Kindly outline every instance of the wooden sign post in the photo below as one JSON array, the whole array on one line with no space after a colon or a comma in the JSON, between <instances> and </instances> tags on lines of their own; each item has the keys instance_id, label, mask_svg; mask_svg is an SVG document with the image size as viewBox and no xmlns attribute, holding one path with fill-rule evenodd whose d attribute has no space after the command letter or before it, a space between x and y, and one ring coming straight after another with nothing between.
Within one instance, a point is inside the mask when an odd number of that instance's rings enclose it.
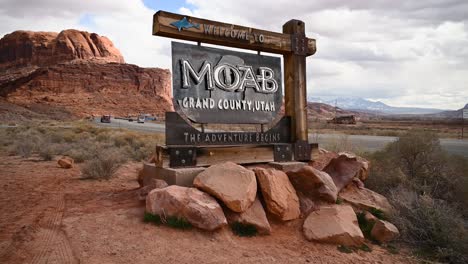
<instances>
[{"instance_id":1,"label":"wooden sign post","mask_svg":"<svg viewBox=\"0 0 468 264\"><path fill-rule=\"evenodd\" d=\"M181 15L158 10L153 16L153 35L161 36L198 42L252 50L260 52L267 52L283 55L284 61L285 107L285 115L290 118L290 142L294 149L294 160L310 160L310 152L311 148L308 142L307 113L307 91L306 68L306 57L312 55L316 52L316 44L315 39L306 38L304 21L292 20L283 25L283 33L274 32L258 29Z\"/></svg>"}]
</instances>

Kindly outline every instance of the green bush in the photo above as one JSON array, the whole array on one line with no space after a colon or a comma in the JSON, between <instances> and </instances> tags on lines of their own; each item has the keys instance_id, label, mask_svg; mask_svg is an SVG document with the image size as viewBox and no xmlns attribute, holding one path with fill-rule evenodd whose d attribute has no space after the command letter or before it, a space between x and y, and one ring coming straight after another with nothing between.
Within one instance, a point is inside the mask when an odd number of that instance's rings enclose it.
<instances>
[{"instance_id":1,"label":"green bush","mask_svg":"<svg viewBox=\"0 0 468 264\"><path fill-rule=\"evenodd\" d=\"M368 221L365 216L365 212L360 212L356 214L357 216L359 226L361 230L366 238L371 239L371 232L375 222L371 221Z\"/></svg>"},{"instance_id":2,"label":"green bush","mask_svg":"<svg viewBox=\"0 0 468 264\"><path fill-rule=\"evenodd\" d=\"M231 228L233 232L233 233L241 237L251 237L257 235L258 232L256 227L253 225L249 224L245 224L237 222L235 222L231 224Z\"/></svg>"},{"instance_id":3,"label":"green bush","mask_svg":"<svg viewBox=\"0 0 468 264\"><path fill-rule=\"evenodd\" d=\"M375 208L374 209L373 207L369 209L369 212L373 215L379 219L384 220L386 220L386 217L383 211L379 209Z\"/></svg>"},{"instance_id":4,"label":"green bush","mask_svg":"<svg viewBox=\"0 0 468 264\"><path fill-rule=\"evenodd\" d=\"M153 224L160 225L162 223L161 218L159 215L154 215L150 213L145 212L144 217L144 222L147 223L155 223Z\"/></svg>"},{"instance_id":5,"label":"green bush","mask_svg":"<svg viewBox=\"0 0 468 264\"><path fill-rule=\"evenodd\" d=\"M172 216L170 216L165 219L165 223L169 226L178 229L183 229L183 230L192 228L192 226L186 219L178 217Z\"/></svg>"},{"instance_id":6,"label":"green bush","mask_svg":"<svg viewBox=\"0 0 468 264\"><path fill-rule=\"evenodd\" d=\"M354 251L353 249L347 246L343 245L339 245L338 247L337 245L337 248L340 252L350 254L348 253L353 253Z\"/></svg>"},{"instance_id":7,"label":"green bush","mask_svg":"<svg viewBox=\"0 0 468 264\"><path fill-rule=\"evenodd\" d=\"M185 219L180 217L172 216L167 216L169 217L157 215L145 212L143 221L146 223L152 223L157 225L164 224L173 228L187 230L185 229L189 229L193 227L191 223L190 223Z\"/></svg>"}]
</instances>

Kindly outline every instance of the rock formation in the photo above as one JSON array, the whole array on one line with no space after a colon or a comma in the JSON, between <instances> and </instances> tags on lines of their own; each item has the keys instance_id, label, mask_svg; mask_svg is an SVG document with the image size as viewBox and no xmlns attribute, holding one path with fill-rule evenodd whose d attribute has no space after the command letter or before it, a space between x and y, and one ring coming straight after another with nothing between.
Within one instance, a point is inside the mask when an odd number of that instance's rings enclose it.
<instances>
[{"instance_id":1,"label":"rock formation","mask_svg":"<svg viewBox=\"0 0 468 264\"><path fill-rule=\"evenodd\" d=\"M16 31L6 35L0 40L0 68L2 70L27 66L48 66L63 62L67 62L75 60L83 60L87 62L91 61L103 63L125 63L123 57L119 51L108 38L91 33L70 29L59 33L49 32Z\"/></svg>"},{"instance_id":2,"label":"rock formation","mask_svg":"<svg viewBox=\"0 0 468 264\"><path fill-rule=\"evenodd\" d=\"M253 203L255 199L257 191L257 183L255 175L252 171L245 168L232 162L226 162L211 166L197 176L194 180L193 185L199 189L219 199L230 209L235 212L241 213L246 211Z\"/></svg>"},{"instance_id":3,"label":"rock formation","mask_svg":"<svg viewBox=\"0 0 468 264\"><path fill-rule=\"evenodd\" d=\"M360 246L364 241L364 237L362 232L359 227L357 218L352 208L346 205L332 205L330 206L323 207L318 210L311 213L304 222L303 229L304 234L307 239L320 242L339 244L349 246Z\"/></svg>"},{"instance_id":4,"label":"rock formation","mask_svg":"<svg viewBox=\"0 0 468 264\"><path fill-rule=\"evenodd\" d=\"M149 193L146 199L146 212L164 218L174 217L188 221L189 223L198 228L211 231L228 224L221 207L215 199L209 195L194 188L190 188L178 186L170 186L168 187L154 190Z\"/></svg>"},{"instance_id":5,"label":"rock formation","mask_svg":"<svg viewBox=\"0 0 468 264\"><path fill-rule=\"evenodd\" d=\"M257 197L252 205L245 212L241 213L237 213L227 209L225 214L227 219L230 224L236 223L251 225L255 226L259 234L264 235L269 235L271 232L271 227L269 223L264 209L260 201Z\"/></svg>"},{"instance_id":6,"label":"rock formation","mask_svg":"<svg viewBox=\"0 0 468 264\"><path fill-rule=\"evenodd\" d=\"M270 213L276 216L283 221L291 220L299 218L300 214L300 208L299 199L293 186L290 182L287 175L282 171L271 169L255 168L254 170L258 180L261 190L261 192L265 201L267 209Z\"/></svg>"},{"instance_id":7,"label":"rock formation","mask_svg":"<svg viewBox=\"0 0 468 264\"><path fill-rule=\"evenodd\" d=\"M397 238L400 234L398 229L391 223L384 220L377 219L371 231L371 234L372 238L382 243L388 242L393 240Z\"/></svg>"},{"instance_id":8,"label":"rock formation","mask_svg":"<svg viewBox=\"0 0 468 264\"><path fill-rule=\"evenodd\" d=\"M363 210L374 210L376 209L382 211L384 214L389 215L393 209L386 197L373 191L366 188L359 188L354 184L350 184L340 192L339 197L344 201L348 203L358 209Z\"/></svg>"},{"instance_id":9,"label":"rock formation","mask_svg":"<svg viewBox=\"0 0 468 264\"><path fill-rule=\"evenodd\" d=\"M141 68L135 65L125 64L121 54L108 38L91 33L74 30L65 30L59 33L49 32L40 32L18 31L5 35L0 41L0 97L10 103L24 107L35 112L48 114L54 117L54 113L66 113L70 116L83 117L94 115L109 114L117 116L125 116L129 114L148 113L162 116L165 111L172 109L171 96L171 78L169 70L165 70L157 68Z\"/></svg>"},{"instance_id":10,"label":"rock formation","mask_svg":"<svg viewBox=\"0 0 468 264\"><path fill-rule=\"evenodd\" d=\"M335 203L337 196L337 189L331 177L326 172L320 171L310 166L305 166L298 170L290 171L287 173L291 182L295 188L297 192L300 192L304 195L314 200L314 201L321 200L332 203Z\"/></svg>"}]
</instances>

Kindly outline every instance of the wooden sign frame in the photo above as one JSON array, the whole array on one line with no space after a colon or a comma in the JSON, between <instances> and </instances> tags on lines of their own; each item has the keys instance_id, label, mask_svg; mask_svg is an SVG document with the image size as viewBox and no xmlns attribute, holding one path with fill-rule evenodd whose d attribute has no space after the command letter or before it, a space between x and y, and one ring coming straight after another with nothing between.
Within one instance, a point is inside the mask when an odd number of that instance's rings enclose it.
<instances>
[{"instance_id":1,"label":"wooden sign frame","mask_svg":"<svg viewBox=\"0 0 468 264\"><path fill-rule=\"evenodd\" d=\"M282 33L269 31L209 20L162 11L158 11L153 17L153 35L218 45L252 50L260 52L267 52L283 55L284 62L285 108L285 115L291 118L291 138L296 155L301 160L309 160L310 155L304 155L303 149L311 150L308 141L307 108L306 57L316 53L316 39L307 38L305 34L305 23L299 20L291 20L284 24Z\"/></svg>"}]
</instances>

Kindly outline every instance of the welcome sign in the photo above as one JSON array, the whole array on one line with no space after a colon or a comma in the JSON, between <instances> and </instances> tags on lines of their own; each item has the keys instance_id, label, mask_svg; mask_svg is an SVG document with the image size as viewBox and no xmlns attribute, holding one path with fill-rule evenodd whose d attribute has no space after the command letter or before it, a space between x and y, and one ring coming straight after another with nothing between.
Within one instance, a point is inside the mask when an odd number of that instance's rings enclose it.
<instances>
[{"instance_id":1,"label":"welcome sign","mask_svg":"<svg viewBox=\"0 0 468 264\"><path fill-rule=\"evenodd\" d=\"M166 112L166 145L157 147L155 161L157 166L183 167L212 165L227 160L241 164L276 161L310 161L313 150L317 153L318 145L308 143L306 57L313 55L316 51L315 39L308 38L305 34L305 22L293 19L283 24L282 33L161 11L153 15L153 35L197 42L198 46L174 42L172 44L173 103L175 112ZM205 124L248 124L257 125L255 131L227 131L205 130ZM254 51L249 53L203 46L202 43L245 49ZM273 53L277 56L264 56L261 52ZM279 118L280 109L284 109L284 116ZM201 124L200 129L194 127L196 123Z\"/></svg>"},{"instance_id":2,"label":"welcome sign","mask_svg":"<svg viewBox=\"0 0 468 264\"><path fill-rule=\"evenodd\" d=\"M280 110L282 102L281 60L277 57L267 56L186 44L172 42L173 97L175 110L192 121L198 123L250 124L266 124L272 122Z\"/></svg>"}]
</instances>

